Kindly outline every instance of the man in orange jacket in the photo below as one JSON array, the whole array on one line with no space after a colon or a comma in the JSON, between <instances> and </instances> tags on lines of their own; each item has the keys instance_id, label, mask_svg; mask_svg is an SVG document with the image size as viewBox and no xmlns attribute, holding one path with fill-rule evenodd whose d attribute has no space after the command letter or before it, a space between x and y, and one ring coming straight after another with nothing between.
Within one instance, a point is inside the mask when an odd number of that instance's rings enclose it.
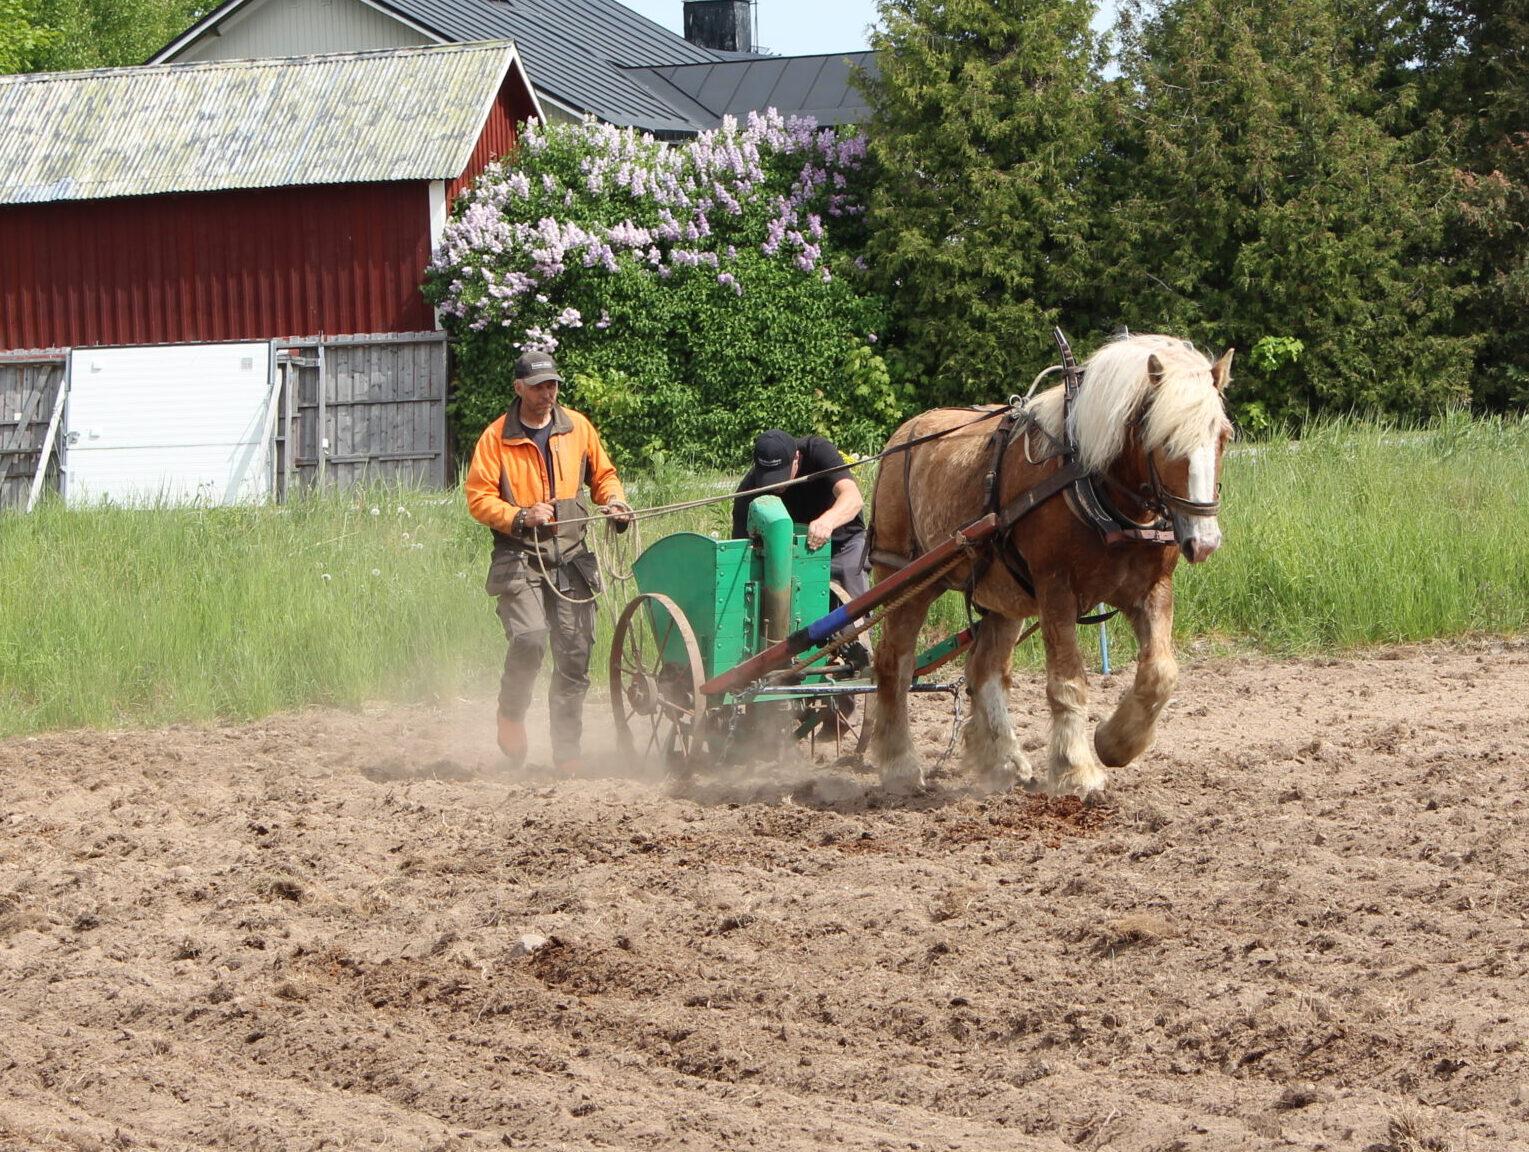
<instances>
[{"instance_id":1,"label":"man in orange jacket","mask_svg":"<svg viewBox=\"0 0 1529 1152\"><path fill-rule=\"evenodd\" d=\"M582 493L586 486L595 503L623 529L633 518L622 485L592 423L584 415L556 403L561 377L551 355L535 351L522 354L514 368L515 402L480 435L464 485L471 516L491 528L494 542L486 590L495 597L508 644L498 699L498 744L515 766L524 762L527 746L524 719L550 634L554 665L549 694L550 731L554 763L566 775L577 775L581 760L582 706L589 685L588 668L595 627L595 598L602 586L596 557L584 541L591 508Z\"/></svg>"}]
</instances>

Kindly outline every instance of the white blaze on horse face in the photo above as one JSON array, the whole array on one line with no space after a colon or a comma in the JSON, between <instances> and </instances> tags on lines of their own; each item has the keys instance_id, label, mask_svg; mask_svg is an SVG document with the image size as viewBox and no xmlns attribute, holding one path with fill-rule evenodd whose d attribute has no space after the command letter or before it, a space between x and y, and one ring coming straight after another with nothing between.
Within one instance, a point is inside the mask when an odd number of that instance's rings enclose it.
<instances>
[{"instance_id":1,"label":"white blaze on horse face","mask_svg":"<svg viewBox=\"0 0 1529 1152\"><path fill-rule=\"evenodd\" d=\"M1203 562L1220 547L1222 537L1217 516L1190 516L1175 512L1173 516L1175 535L1186 558L1193 563ZM1219 468L1219 442L1214 440L1199 446L1189 458L1187 499L1194 502L1209 504L1215 501Z\"/></svg>"}]
</instances>

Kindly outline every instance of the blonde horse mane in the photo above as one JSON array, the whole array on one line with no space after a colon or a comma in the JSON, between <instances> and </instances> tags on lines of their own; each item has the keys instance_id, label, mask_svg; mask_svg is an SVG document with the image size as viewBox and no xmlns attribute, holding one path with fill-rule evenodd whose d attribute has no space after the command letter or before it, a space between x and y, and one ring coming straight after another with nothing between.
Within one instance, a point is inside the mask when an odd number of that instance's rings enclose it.
<instances>
[{"instance_id":1,"label":"blonde horse mane","mask_svg":"<svg viewBox=\"0 0 1529 1152\"><path fill-rule=\"evenodd\" d=\"M1110 341L1082 364L1083 378L1070 410L1068 429L1080 463L1091 472L1103 471L1120 455L1129 422L1146 406L1147 418L1141 431L1144 450L1165 452L1169 457L1184 457L1229 426L1222 399L1213 382L1211 361L1185 341L1164 335L1141 334ZM1063 387L1056 386L1035 397L1031 412L1050 436L1062 438ZM1155 389L1147 364L1154 355L1163 369Z\"/></svg>"}]
</instances>

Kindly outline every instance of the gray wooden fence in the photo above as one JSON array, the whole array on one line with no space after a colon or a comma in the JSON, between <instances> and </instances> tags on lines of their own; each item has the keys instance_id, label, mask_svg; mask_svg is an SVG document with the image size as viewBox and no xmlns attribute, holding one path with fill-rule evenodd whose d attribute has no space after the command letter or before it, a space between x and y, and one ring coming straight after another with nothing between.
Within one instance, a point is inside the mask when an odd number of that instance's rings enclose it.
<instances>
[{"instance_id":1,"label":"gray wooden fence","mask_svg":"<svg viewBox=\"0 0 1529 1152\"><path fill-rule=\"evenodd\" d=\"M63 352L50 350L46 352L7 353L0 356L0 509L26 509L41 451L63 382L67 357ZM58 456L52 454L43 481L46 486L57 490Z\"/></svg>"},{"instance_id":2,"label":"gray wooden fence","mask_svg":"<svg viewBox=\"0 0 1529 1152\"><path fill-rule=\"evenodd\" d=\"M411 486L446 487L449 467L445 404L448 381L447 344L443 333L335 337L280 343L277 364L285 379L276 427L276 489L279 499L301 489L344 489L365 482L397 483Z\"/></svg>"},{"instance_id":3,"label":"gray wooden fence","mask_svg":"<svg viewBox=\"0 0 1529 1152\"><path fill-rule=\"evenodd\" d=\"M288 339L276 341L281 400L274 425L273 490L279 500L304 490L340 490L364 483L391 483L419 487L447 487L451 468L445 411L449 362L445 334L434 332ZM0 508L25 508L50 419L66 373L67 351L0 354ZM56 437L43 485L57 492L60 461L67 470L67 449L61 432Z\"/></svg>"}]
</instances>

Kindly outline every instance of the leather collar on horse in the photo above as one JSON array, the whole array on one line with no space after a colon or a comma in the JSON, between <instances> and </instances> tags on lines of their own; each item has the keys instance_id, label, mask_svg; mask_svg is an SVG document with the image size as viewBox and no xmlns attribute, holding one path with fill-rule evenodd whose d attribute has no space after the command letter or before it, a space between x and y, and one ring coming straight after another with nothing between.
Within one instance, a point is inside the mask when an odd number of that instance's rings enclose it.
<instances>
[{"instance_id":1,"label":"leather collar on horse","mask_svg":"<svg viewBox=\"0 0 1529 1152\"><path fill-rule=\"evenodd\" d=\"M992 550L1027 594L1034 595L1033 579L1027 564L1014 542L1010 529L1033 509L1060 492L1077 520L1097 530L1106 545L1130 543L1172 546L1176 542L1172 519L1174 511L1193 516L1213 516L1219 514L1219 501L1196 502L1171 492L1164 486L1153 453L1147 453L1149 483L1134 493L1109 475L1090 472L1079 463L1072 438L1070 412L1083 375L1059 326L1052 331L1060 350L1063 400L1060 441L1045 431L1025 408L1023 400L1011 402L989 440L993 448L992 464L985 477L986 505L999 519ZM1051 440L1061 464L1054 473L1001 506L998 494L1005 453L1014 441L1034 430ZM1113 489L1153 518L1145 524L1121 511L1108 490ZM1144 406L1129 423L1140 428L1147 413ZM985 564L980 563L971 580L975 584Z\"/></svg>"},{"instance_id":2,"label":"leather collar on horse","mask_svg":"<svg viewBox=\"0 0 1529 1152\"><path fill-rule=\"evenodd\" d=\"M977 420L999 418L989 440L992 450L991 466L984 476L984 506L998 521L991 548L979 554L967 588L973 587L995 554L1026 593L1034 595L1033 580L1028 565L1013 542L1011 528L1043 502L1061 493L1071 511L1081 522L1097 530L1106 544L1174 545L1173 512L1194 516L1217 516L1220 501L1196 502L1171 492L1163 485L1153 453L1147 453L1148 483L1135 492L1108 475L1091 472L1079 462L1071 430L1071 409L1083 375L1059 326L1052 331L1060 352L1061 364L1042 375L1060 371L1063 377L1063 400L1060 439L1050 434L1026 407L1029 396L1012 398L1005 407L990 406ZM1005 454L1016 440L1027 439L1033 431L1050 441L1054 450L1033 463L1055 458L1062 461L1056 471L1003 505L998 499ZM868 553L878 561L902 568L923 550L913 541L913 556L901 557L875 550L874 539ZM905 452L905 470L911 466L911 447L946 435L956 429L947 429L905 441L892 450ZM1123 512L1109 494L1109 488L1153 518L1145 524ZM1130 427L1141 427L1148 413L1145 406L1130 420Z\"/></svg>"}]
</instances>

